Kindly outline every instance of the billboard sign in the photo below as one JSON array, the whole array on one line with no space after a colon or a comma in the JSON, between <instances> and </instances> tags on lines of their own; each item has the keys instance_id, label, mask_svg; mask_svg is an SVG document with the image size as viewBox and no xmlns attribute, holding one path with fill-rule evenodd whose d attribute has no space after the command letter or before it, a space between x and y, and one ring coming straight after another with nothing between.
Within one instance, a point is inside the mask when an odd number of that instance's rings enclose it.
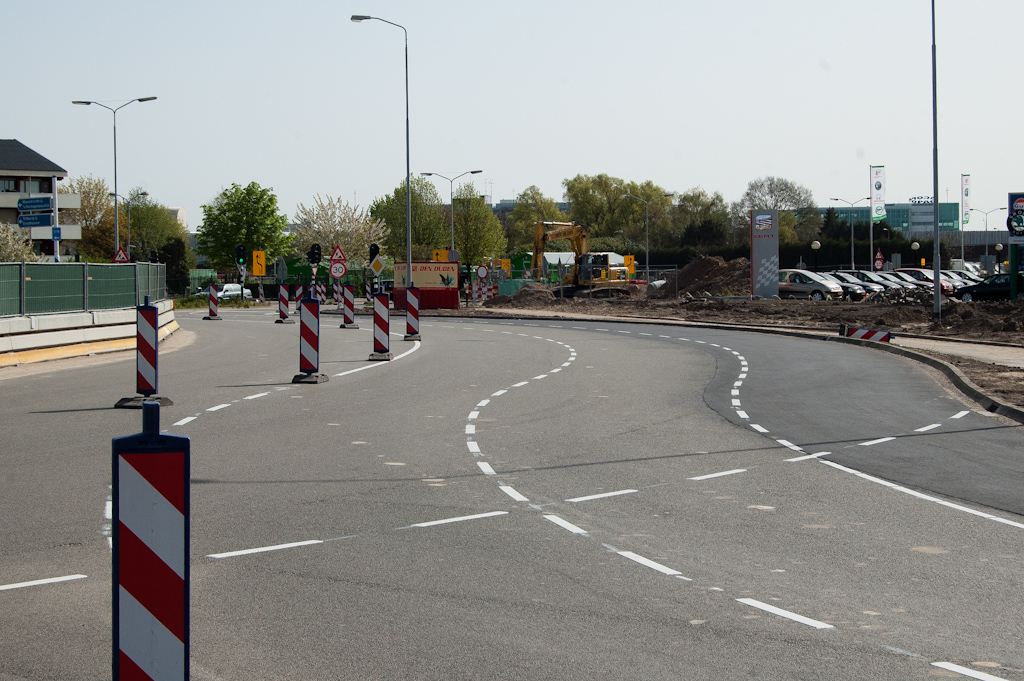
<instances>
[{"instance_id":1,"label":"billboard sign","mask_svg":"<svg viewBox=\"0 0 1024 681\"><path fill-rule=\"evenodd\" d=\"M420 288L458 288L458 262L445 262L429 261L417 262L413 261L411 265L413 285ZM396 262L394 267L395 277L394 285L397 289L406 287L406 277L407 267L405 262Z\"/></svg>"},{"instance_id":2,"label":"billboard sign","mask_svg":"<svg viewBox=\"0 0 1024 681\"><path fill-rule=\"evenodd\" d=\"M751 217L750 242L751 246L751 295L768 298L778 296L779 250L779 227L778 210L752 210Z\"/></svg>"}]
</instances>

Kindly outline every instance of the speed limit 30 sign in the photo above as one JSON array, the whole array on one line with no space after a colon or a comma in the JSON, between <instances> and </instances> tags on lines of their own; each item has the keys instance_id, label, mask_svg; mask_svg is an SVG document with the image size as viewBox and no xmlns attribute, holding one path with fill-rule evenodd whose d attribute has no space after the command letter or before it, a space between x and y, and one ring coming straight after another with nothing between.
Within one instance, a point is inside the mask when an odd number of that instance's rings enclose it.
<instances>
[{"instance_id":1,"label":"speed limit 30 sign","mask_svg":"<svg viewBox=\"0 0 1024 681\"><path fill-rule=\"evenodd\" d=\"M345 261L332 261L330 268L330 276L335 279L340 279L346 276L347 268Z\"/></svg>"}]
</instances>

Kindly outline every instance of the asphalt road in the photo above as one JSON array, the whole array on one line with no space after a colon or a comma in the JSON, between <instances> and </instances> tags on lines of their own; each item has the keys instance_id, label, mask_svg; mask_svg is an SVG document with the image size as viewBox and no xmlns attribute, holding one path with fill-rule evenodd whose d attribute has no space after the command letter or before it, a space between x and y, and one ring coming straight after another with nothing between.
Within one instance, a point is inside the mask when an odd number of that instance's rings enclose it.
<instances>
[{"instance_id":1,"label":"asphalt road","mask_svg":"<svg viewBox=\"0 0 1024 681\"><path fill-rule=\"evenodd\" d=\"M373 342L368 317L358 329L337 329L339 319L323 316L320 365L330 382L298 386L298 327L274 324L272 313L223 309L223 322L202 322L202 312L179 311L179 324L195 341L160 357L160 392L175 402L161 411L164 430L191 437L191 666L194 679L860 679L973 678L1024 679L1024 566L1021 431L961 404L915 363L869 349L741 332L565 321L422 318L422 343L391 338L392 362L368 362ZM109 499L111 438L141 430L140 412L111 408L135 390L133 354L118 361L54 363L26 376L0 377L0 414L3 527L0 560L0 679L104 679L110 677Z\"/></svg>"}]
</instances>

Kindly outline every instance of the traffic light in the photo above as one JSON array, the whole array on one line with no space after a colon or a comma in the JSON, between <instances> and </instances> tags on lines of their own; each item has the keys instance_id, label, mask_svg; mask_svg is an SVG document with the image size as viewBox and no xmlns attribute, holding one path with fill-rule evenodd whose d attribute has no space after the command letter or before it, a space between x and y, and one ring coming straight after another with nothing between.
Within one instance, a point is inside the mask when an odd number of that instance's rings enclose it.
<instances>
[{"instance_id":1,"label":"traffic light","mask_svg":"<svg viewBox=\"0 0 1024 681\"><path fill-rule=\"evenodd\" d=\"M235 261L238 266L243 267L247 264L247 248L244 243L240 243L236 245L235 254Z\"/></svg>"},{"instance_id":2,"label":"traffic light","mask_svg":"<svg viewBox=\"0 0 1024 681\"><path fill-rule=\"evenodd\" d=\"M317 243L311 244L311 246L307 254L308 263L315 265L319 264L322 258L322 253L321 246Z\"/></svg>"},{"instance_id":3,"label":"traffic light","mask_svg":"<svg viewBox=\"0 0 1024 681\"><path fill-rule=\"evenodd\" d=\"M159 261L158 252L155 250L151 250L150 253L150 262L153 263L158 263Z\"/></svg>"},{"instance_id":4,"label":"traffic light","mask_svg":"<svg viewBox=\"0 0 1024 681\"><path fill-rule=\"evenodd\" d=\"M375 243L371 243L369 247L369 258L371 262L378 256L379 252L379 245Z\"/></svg>"}]
</instances>

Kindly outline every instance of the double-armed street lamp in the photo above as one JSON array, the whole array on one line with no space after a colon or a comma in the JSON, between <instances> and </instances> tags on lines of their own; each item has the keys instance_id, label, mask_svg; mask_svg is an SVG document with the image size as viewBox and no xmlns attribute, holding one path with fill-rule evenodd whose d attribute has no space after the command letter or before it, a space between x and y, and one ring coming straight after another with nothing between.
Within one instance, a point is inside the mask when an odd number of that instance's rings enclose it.
<instances>
[{"instance_id":1,"label":"double-armed street lamp","mask_svg":"<svg viewBox=\"0 0 1024 681\"><path fill-rule=\"evenodd\" d=\"M113 193L115 201L115 251L120 248L119 233L117 182L117 153L116 130L116 115L117 111L135 102L146 102L156 100L157 96L150 96L146 97L136 98L114 108L97 101L75 100L71 104L80 105L96 105L111 111L113 115L113 145L114 167L114 191Z\"/></svg>"},{"instance_id":2,"label":"double-armed street lamp","mask_svg":"<svg viewBox=\"0 0 1024 681\"><path fill-rule=\"evenodd\" d=\"M451 217L451 235L450 250L455 251L454 238L454 232L455 228L454 221L454 181L467 174L478 174L484 172L481 170L472 170L461 173L453 178L447 177L441 174L432 172L427 172L419 173L423 176L436 176L449 181L450 185Z\"/></svg>"},{"instance_id":3,"label":"double-armed street lamp","mask_svg":"<svg viewBox=\"0 0 1024 681\"><path fill-rule=\"evenodd\" d=\"M848 216L849 216L851 235L851 269L856 269L855 265L854 242L854 225L851 208L862 201L869 200L871 197L864 197L851 202L847 200L839 198L831 198L830 201L838 201L846 203L850 206ZM872 256L869 252L869 261Z\"/></svg>"},{"instance_id":4,"label":"double-armed street lamp","mask_svg":"<svg viewBox=\"0 0 1024 681\"><path fill-rule=\"evenodd\" d=\"M400 28L405 35L405 69L406 121L406 159L407 163L406 184L406 232L407 260L406 287L412 287L411 267L412 257L411 216L411 177L409 131L409 81L408 58L408 33L404 26L381 18L367 15L351 15L351 21L355 23L370 20L376 20Z\"/></svg>"},{"instance_id":5,"label":"double-armed street lamp","mask_svg":"<svg viewBox=\"0 0 1024 681\"><path fill-rule=\"evenodd\" d=\"M987 211L983 211L979 209L971 208L970 210L974 212L978 212L984 214L985 226L985 255L988 256L989 254L989 240L987 226L987 220L988 214L1001 210L1007 210L1007 207L1000 207Z\"/></svg>"}]
</instances>

